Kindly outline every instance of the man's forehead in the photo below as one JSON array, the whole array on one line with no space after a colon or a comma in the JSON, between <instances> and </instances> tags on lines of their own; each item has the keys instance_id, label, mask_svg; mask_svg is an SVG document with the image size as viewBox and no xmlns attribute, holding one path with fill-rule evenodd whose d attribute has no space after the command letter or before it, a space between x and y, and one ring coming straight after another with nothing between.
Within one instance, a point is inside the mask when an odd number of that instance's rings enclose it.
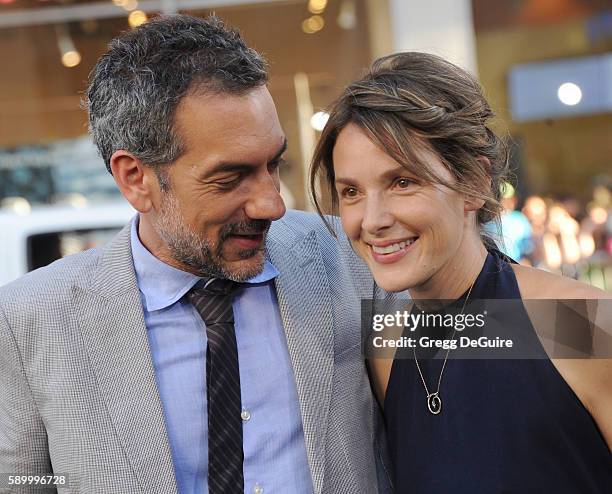
<instances>
[{"instance_id":1,"label":"man's forehead","mask_svg":"<svg viewBox=\"0 0 612 494\"><path fill-rule=\"evenodd\" d=\"M177 106L174 122L175 132L186 148L186 152L198 150L210 154L218 154L229 158L233 155L257 153L263 153L261 159L270 158L283 144L285 139L272 98L264 85L242 94L220 93L194 93L186 95Z\"/></svg>"},{"instance_id":2,"label":"man's forehead","mask_svg":"<svg viewBox=\"0 0 612 494\"><path fill-rule=\"evenodd\" d=\"M187 135L192 130L207 130L211 133L227 133L242 132L246 134L259 133L267 134L276 126L280 127L274 103L266 87L259 87L247 92L238 94L226 93L198 93L188 94L181 99L176 109L174 119L176 127Z\"/></svg>"},{"instance_id":3,"label":"man's forehead","mask_svg":"<svg viewBox=\"0 0 612 494\"><path fill-rule=\"evenodd\" d=\"M176 110L176 115L187 114L194 111L201 112L208 114L223 114L248 111L253 112L277 112L272 98L266 86L262 85L248 90L236 93L210 89L206 90L202 88L189 90L181 99Z\"/></svg>"}]
</instances>

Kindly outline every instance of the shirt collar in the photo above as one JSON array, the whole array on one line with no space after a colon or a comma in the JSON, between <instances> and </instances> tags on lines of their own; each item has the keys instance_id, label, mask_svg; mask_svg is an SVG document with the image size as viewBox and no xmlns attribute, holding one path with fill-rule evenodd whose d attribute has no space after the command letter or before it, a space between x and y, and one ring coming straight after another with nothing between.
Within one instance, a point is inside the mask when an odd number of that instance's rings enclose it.
<instances>
[{"instance_id":1,"label":"shirt collar","mask_svg":"<svg viewBox=\"0 0 612 494\"><path fill-rule=\"evenodd\" d=\"M164 263L147 250L141 242L137 233L139 217L138 214L131 223L131 247L136 277L139 288L143 295L147 311L150 312L166 308L178 301L202 278ZM263 270L260 274L246 281L247 284L258 284L268 282L280 274L273 264L266 259Z\"/></svg>"}]
</instances>

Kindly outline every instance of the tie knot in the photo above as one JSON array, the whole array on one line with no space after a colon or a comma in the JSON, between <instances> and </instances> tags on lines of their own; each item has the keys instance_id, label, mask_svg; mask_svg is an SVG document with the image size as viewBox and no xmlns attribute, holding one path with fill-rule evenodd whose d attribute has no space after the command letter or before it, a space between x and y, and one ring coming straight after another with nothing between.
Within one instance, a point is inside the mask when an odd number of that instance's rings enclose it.
<instances>
[{"instance_id":1,"label":"tie knot","mask_svg":"<svg viewBox=\"0 0 612 494\"><path fill-rule=\"evenodd\" d=\"M211 294L218 295L228 295L237 287L237 283L231 280L226 279L214 278L204 279L197 283L194 288L194 291L198 291Z\"/></svg>"},{"instance_id":2,"label":"tie knot","mask_svg":"<svg viewBox=\"0 0 612 494\"><path fill-rule=\"evenodd\" d=\"M232 304L232 292L238 285L238 283L225 279L212 278L208 280L202 280L195 285L188 295L191 302L199 313L207 326L223 323L230 324L234 323Z\"/></svg>"}]
</instances>

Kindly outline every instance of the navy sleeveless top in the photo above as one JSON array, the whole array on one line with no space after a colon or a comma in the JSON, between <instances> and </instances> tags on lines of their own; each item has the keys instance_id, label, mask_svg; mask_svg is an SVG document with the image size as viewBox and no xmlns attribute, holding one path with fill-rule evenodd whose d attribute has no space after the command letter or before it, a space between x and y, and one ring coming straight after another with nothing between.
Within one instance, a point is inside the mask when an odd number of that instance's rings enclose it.
<instances>
[{"instance_id":1,"label":"navy sleeveless top","mask_svg":"<svg viewBox=\"0 0 612 494\"><path fill-rule=\"evenodd\" d=\"M503 255L496 251L490 251L468 299L517 299L517 310L507 311L508 326L522 332L523 343L541 353L540 358L520 359L448 359L440 387L442 412L435 416L428 411L425 390L414 361L413 349L394 360L385 399L385 417L390 455L394 468L394 491L400 494L549 493L612 493L612 454L592 417L547 357L523 306L514 272ZM442 358L432 358L416 353L430 393L435 391L446 350L439 350Z\"/></svg>"}]
</instances>

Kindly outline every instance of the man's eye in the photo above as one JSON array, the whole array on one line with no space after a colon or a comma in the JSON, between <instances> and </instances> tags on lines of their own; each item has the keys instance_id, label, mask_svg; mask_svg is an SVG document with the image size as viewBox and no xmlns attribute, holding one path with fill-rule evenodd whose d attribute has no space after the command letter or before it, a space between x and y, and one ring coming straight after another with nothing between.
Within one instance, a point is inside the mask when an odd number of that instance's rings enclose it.
<instances>
[{"instance_id":1,"label":"man's eye","mask_svg":"<svg viewBox=\"0 0 612 494\"><path fill-rule=\"evenodd\" d=\"M239 175L232 175L234 176L224 178L217 181L217 184L225 188L229 188L237 186L241 181L243 176Z\"/></svg>"},{"instance_id":2,"label":"man's eye","mask_svg":"<svg viewBox=\"0 0 612 494\"><path fill-rule=\"evenodd\" d=\"M271 171L275 170L281 167L282 166L286 165L287 162L286 161L284 158L280 158L271 162L270 162L268 166Z\"/></svg>"}]
</instances>

